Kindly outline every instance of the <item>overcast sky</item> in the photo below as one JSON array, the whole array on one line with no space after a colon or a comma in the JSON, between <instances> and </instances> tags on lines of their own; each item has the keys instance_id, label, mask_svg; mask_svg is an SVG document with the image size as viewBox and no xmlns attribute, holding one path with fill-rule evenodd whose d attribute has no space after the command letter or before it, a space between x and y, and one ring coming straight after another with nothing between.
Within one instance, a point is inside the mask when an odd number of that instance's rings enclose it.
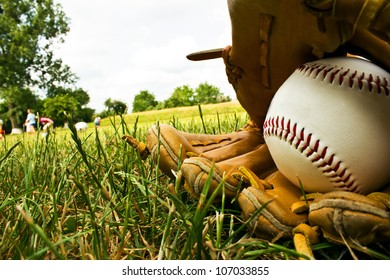
<instances>
[{"instance_id":1,"label":"overcast sky","mask_svg":"<svg viewBox=\"0 0 390 280\"><path fill-rule=\"evenodd\" d=\"M201 82L207 82L220 88L225 95L235 98L235 94L227 80L222 59L197 62L187 60L186 55L192 52L208 49L223 47L231 43L231 28L226 0L71 0L57 0L63 7L66 14L70 19L70 31L66 37L65 43L60 46L57 53L79 78L77 85L87 91L91 99L88 106L95 109L99 112L104 109L104 101L109 98L126 102L131 112L133 97L142 90L147 90L154 94L159 102L167 99L177 86L188 85L195 89Z\"/></svg>"}]
</instances>

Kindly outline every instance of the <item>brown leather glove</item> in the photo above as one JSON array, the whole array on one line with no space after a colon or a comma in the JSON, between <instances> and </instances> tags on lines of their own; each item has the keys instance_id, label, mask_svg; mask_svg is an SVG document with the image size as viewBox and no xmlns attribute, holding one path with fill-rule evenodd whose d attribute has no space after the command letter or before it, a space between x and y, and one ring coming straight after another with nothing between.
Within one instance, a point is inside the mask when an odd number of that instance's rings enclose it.
<instances>
[{"instance_id":1,"label":"brown leather glove","mask_svg":"<svg viewBox=\"0 0 390 280\"><path fill-rule=\"evenodd\" d=\"M390 3L386 0L294 0L229 0L228 4L232 27L232 46L219 51L211 50L210 55L203 51L195 60L209 59L222 56L225 62L228 79L235 89L238 99L253 121L259 126L263 124L270 102L277 90L298 66L310 61L329 56L341 56L348 53L366 57L385 69L390 70L390 32L389 28L390 14Z\"/></svg>"},{"instance_id":2,"label":"brown leather glove","mask_svg":"<svg viewBox=\"0 0 390 280\"><path fill-rule=\"evenodd\" d=\"M159 167L164 173L173 178L175 172L181 170L187 191L194 197L198 197L202 190L212 168L213 168L210 192L214 191L223 180L224 184L226 197L235 197L241 184L241 172L237 169L242 165L256 173L256 175L262 178L273 172L276 168L262 137L260 130L249 122L247 126L236 132L219 135L197 134L188 133L177 130L171 126L162 123L159 127L154 126L148 131L146 136L148 149L151 153L155 161L159 163Z\"/></svg>"},{"instance_id":3,"label":"brown leather glove","mask_svg":"<svg viewBox=\"0 0 390 280\"><path fill-rule=\"evenodd\" d=\"M390 40L390 2L386 0L337 0L304 0L303 2L318 19L319 27L324 18L331 18L339 22L346 22L353 27L353 35L347 43L345 47L348 52L363 56L371 60L375 63L388 70L390 66L390 55L389 57L390 48L389 44ZM326 32L325 28L322 32Z\"/></svg>"},{"instance_id":4,"label":"brown leather glove","mask_svg":"<svg viewBox=\"0 0 390 280\"><path fill-rule=\"evenodd\" d=\"M269 240L274 240L284 237L293 238L293 229L300 224L308 222L306 213L294 213L292 209L293 204L300 200L302 193L297 187L290 182L278 171L265 178L265 183L257 183L258 179L252 174L252 186L242 190L238 197L238 202L243 214L244 220L252 219L249 226L255 233L259 237ZM251 217L257 212L256 217Z\"/></svg>"},{"instance_id":5,"label":"brown leather glove","mask_svg":"<svg viewBox=\"0 0 390 280\"><path fill-rule=\"evenodd\" d=\"M353 247L360 244L365 245L374 242L390 242L390 195L382 192L378 192L372 193L366 196L359 194L341 191L336 191L321 195L315 199L310 203L309 220L311 225L320 226L325 238L334 243L347 244Z\"/></svg>"},{"instance_id":6,"label":"brown leather glove","mask_svg":"<svg viewBox=\"0 0 390 280\"><path fill-rule=\"evenodd\" d=\"M377 192L365 195L342 191L336 191L324 194L315 193L302 196L301 191L286 179L279 171L278 171L262 180L260 184L254 174L250 174L252 186L242 190L238 197L238 201L245 221L251 220L248 226L258 237L273 241L281 237L293 238L296 250L309 258L314 259L310 246L319 242L318 235L319 229L329 242L345 245L360 250L362 246L372 243L388 243L390 239L390 195L384 187L381 192Z\"/></svg>"}]
</instances>

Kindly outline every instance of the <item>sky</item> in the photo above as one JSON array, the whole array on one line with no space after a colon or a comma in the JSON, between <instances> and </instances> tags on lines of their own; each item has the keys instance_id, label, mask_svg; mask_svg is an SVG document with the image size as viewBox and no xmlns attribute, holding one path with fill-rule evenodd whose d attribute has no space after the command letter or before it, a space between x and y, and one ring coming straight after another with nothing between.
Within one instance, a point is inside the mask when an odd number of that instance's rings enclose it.
<instances>
[{"instance_id":1,"label":"sky","mask_svg":"<svg viewBox=\"0 0 390 280\"><path fill-rule=\"evenodd\" d=\"M222 59L218 59L196 62L187 60L186 55L197 51L224 47L231 43L231 28L227 4L227 0L72 0L57 0L70 20L70 31L65 38L65 42L58 47L56 53L71 69L79 78L77 85L88 92L90 99L88 106L100 113L104 108L104 103L108 98L125 102L131 112L134 96L144 89L155 95L157 101L167 100L177 86L189 85L193 90L201 83L206 82L217 87L226 95L235 100L235 93L227 80Z\"/></svg>"}]
</instances>

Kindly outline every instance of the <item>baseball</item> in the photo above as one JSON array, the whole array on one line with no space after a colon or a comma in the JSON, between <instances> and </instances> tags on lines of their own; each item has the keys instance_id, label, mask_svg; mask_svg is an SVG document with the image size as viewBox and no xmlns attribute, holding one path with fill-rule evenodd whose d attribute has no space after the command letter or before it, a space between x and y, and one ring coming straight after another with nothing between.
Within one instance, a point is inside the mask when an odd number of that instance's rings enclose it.
<instances>
[{"instance_id":1,"label":"baseball","mask_svg":"<svg viewBox=\"0 0 390 280\"><path fill-rule=\"evenodd\" d=\"M306 192L327 192L340 190L366 194L376 191L390 181L390 74L384 70L368 61L358 58L342 57L325 59L307 63L298 68L294 72L277 91L270 105L263 127L264 138L274 160L281 173L297 186L301 185Z\"/></svg>"}]
</instances>

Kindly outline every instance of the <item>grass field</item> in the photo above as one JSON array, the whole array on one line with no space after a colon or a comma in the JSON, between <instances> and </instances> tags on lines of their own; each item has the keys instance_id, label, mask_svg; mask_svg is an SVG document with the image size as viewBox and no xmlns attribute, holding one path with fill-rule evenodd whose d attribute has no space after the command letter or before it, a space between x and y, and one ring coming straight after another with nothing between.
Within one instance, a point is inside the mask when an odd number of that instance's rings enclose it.
<instances>
[{"instance_id":1,"label":"grass field","mask_svg":"<svg viewBox=\"0 0 390 280\"><path fill-rule=\"evenodd\" d=\"M140 259L144 260L169 259L296 259L300 255L295 251L291 240L279 241L275 244L255 238L248 233L241 219L240 209L235 203L215 205L208 199L198 201L191 198L179 185L162 174L150 158L143 162L134 150L121 139L125 133L144 141L146 130L154 123L168 123L188 132L217 133L235 131L247 122L247 114L236 102L214 105L147 112L102 120L102 126L95 130L93 125L85 132L76 132L71 124L70 129L57 129L46 138L42 138L40 133L33 135L17 135L7 136L0 146L0 259ZM337 259L352 258L348 248L323 241L313 247L317 259ZM389 248L374 246L354 253L360 258L386 259L390 257ZM167 191L169 184L174 184L179 191L175 195Z\"/></svg>"}]
</instances>

